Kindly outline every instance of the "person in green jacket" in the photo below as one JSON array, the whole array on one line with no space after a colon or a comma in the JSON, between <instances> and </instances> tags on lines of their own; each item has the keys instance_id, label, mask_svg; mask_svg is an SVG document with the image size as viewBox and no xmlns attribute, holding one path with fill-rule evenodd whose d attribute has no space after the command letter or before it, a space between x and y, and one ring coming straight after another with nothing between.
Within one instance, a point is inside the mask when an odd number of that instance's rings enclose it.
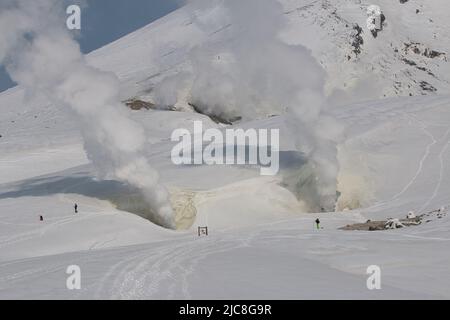
<instances>
[{"instance_id":1,"label":"person in green jacket","mask_svg":"<svg viewBox=\"0 0 450 320\"><path fill-rule=\"evenodd\" d=\"M318 217L315 221L317 229L319 230L320 228L320 221Z\"/></svg>"}]
</instances>

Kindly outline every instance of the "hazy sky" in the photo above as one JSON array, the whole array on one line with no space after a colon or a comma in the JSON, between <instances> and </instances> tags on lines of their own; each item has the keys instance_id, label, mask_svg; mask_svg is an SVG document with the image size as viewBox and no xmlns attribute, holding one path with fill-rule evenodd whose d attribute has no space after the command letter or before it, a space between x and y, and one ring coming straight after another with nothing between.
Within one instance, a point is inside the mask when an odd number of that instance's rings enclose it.
<instances>
[{"instance_id":1,"label":"hazy sky","mask_svg":"<svg viewBox=\"0 0 450 320\"><path fill-rule=\"evenodd\" d=\"M88 6L82 9L82 22L81 35L78 40L84 53L87 53L113 41L133 31L138 29L167 14L179 7L181 2L180 0L87 0ZM14 86L3 67L0 64L0 92ZM77 0L65 1L72 5L81 2Z\"/></svg>"}]
</instances>

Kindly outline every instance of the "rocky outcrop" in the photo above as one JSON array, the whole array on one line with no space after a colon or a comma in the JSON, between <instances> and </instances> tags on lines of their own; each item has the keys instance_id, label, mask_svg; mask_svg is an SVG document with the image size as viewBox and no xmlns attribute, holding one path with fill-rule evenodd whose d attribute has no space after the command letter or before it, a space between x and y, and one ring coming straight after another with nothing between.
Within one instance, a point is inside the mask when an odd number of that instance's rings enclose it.
<instances>
[{"instance_id":1,"label":"rocky outcrop","mask_svg":"<svg viewBox=\"0 0 450 320\"><path fill-rule=\"evenodd\" d=\"M447 215L448 207L442 207L442 208L423 214L416 216L411 210L407 215L405 219L398 219L390 218L386 220L378 221L374 221L368 220L364 223L349 224L343 227L339 228L339 230L351 231L375 231L390 230L421 225L423 223L428 223L438 219L441 219Z\"/></svg>"},{"instance_id":2,"label":"rocky outcrop","mask_svg":"<svg viewBox=\"0 0 450 320\"><path fill-rule=\"evenodd\" d=\"M155 105L149 102L144 101L137 99L131 99L126 101L125 100L125 105L131 109L136 111L139 110L145 109L146 110L154 109Z\"/></svg>"},{"instance_id":3,"label":"rocky outcrop","mask_svg":"<svg viewBox=\"0 0 450 320\"><path fill-rule=\"evenodd\" d=\"M357 57L362 51L362 45L364 44L364 40L362 36L363 30L358 24L355 24L353 27L354 33L353 31L352 37L352 41L351 45L353 48L353 52Z\"/></svg>"}]
</instances>

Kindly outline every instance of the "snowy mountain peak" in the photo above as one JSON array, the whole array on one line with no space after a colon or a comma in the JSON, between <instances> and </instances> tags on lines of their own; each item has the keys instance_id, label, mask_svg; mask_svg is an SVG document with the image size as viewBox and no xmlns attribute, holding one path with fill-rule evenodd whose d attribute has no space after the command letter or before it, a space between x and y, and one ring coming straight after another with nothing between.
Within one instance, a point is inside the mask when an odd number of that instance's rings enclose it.
<instances>
[{"instance_id":1,"label":"snowy mountain peak","mask_svg":"<svg viewBox=\"0 0 450 320\"><path fill-rule=\"evenodd\" d=\"M408 1L379 0L375 1L345 0L318 0L314 1L298 0L281 0L289 24L280 36L288 43L304 45L311 50L314 57L320 63L327 73L327 93L337 101L357 100L383 97L419 95L434 93L450 93L450 65L448 59L450 51L450 24L445 14L450 8L450 4L445 0L428 1L424 0ZM166 17L90 55L92 63L105 69L110 69L120 75L129 90L127 98L138 96L148 98L146 93L159 83L163 78L190 68L189 52L201 44L215 43L226 40L232 27L228 21L216 21L214 29L206 34L202 30L201 24L214 18L214 8L203 10L187 5ZM367 26L371 18L367 11L372 5L381 9L380 25L375 35ZM112 61L122 61L119 66ZM369 83L371 89L365 90ZM137 65L135 61L144 62Z\"/></svg>"}]
</instances>

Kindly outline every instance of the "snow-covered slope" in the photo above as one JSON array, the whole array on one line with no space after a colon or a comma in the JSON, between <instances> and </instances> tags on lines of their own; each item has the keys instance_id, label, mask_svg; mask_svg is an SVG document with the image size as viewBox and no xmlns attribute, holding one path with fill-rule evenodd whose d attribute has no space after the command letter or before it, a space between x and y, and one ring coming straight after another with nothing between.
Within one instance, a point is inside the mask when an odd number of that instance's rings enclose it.
<instances>
[{"instance_id":1,"label":"snow-covered slope","mask_svg":"<svg viewBox=\"0 0 450 320\"><path fill-rule=\"evenodd\" d=\"M351 94L353 98L378 97L402 95L403 96L425 94L432 92L449 93L449 72L448 51L450 47L450 39L447 31L450 27L446 12L450 9L448 1L422 1L418 0L405 2L388 0L362 1L351 0L331 1L303 1L287 0L286 5L292 28L287 32L288 38L297 43L304 43L308 45L329 74L328 90L339 89L343 90L354 89ZM382 30L374 38L367 28L367 8L371 5L379 5L385 17ZM306 29L310 32L300 32Z\"/></svg>"},{"instance_id":2,"label":"snow-covered slope","mask_svg":"<svg viewBox=\"0 0 450 320\"><path fill-rule=\"evenodd\" d=\"M365 207L344 213L301 214L301 205L290 192L282 187L282 176L270 179L259 177L256 168L175 167L162 160L170 149L166 142L149 146L152 162L157 164L164 180L174 188L183 189L196 207L198 214L192 227L186 231L175 232L164 230L134 215L116 209L110 204L111 196L122 190L112 182L97 182L91 179L90 166L80 156L82 149L74 143L72 151L66 149L69 136L52 146L53 150L27 160L29 154L9 148L0 159L2 171L9 174L0 188L0 258L0 296L4 298L325 298L448 298L448 285L450 281L447 270L450 260L447 248L450 223L447 216L415 228L375 233L338 231L337 228L353 222L404 216L410 210L422 213L448 205L449 179L449 97L425 97L396 99L349 106L336 110L336 116L349 124L346 142L341 147L342 171L340 175L343 206L359 202ZM165 124L178 123L181 113L151 111L143 117L141 111L135 115L149 125L149 136L163 135L158 127L150 124L151 117ZM83 290L74 292L65 289L66 267L72 264L80 265L83 271ZM383 270L383 290L379 292L366 290L366 267L378 264ZM209 225L211 237L198 239L195 227ZM71 169L49 173L48 163L60 163ZM318 231L313 229L313 221L319 215L325 229ZM74 216L72 206L75 201L79 204L81 213ZM46 136L35 137L30 130L29 144ZM282 125L283 117L272 118L274 125ZM15 145L14 137L4 136L5 140ZM287 162L282 169L286 173L291 169ZM45 216L45 222L38 222L39 213ZM17 172L17 181L13 182L13 172ZM246 279L245 289L242 288L242 279ZM24 130L32 124L24 122ZM187 120L193 114L185 114ZM41 118L46 116L36 111Z\"/></svg>"},{"instance_id":3,"label":"snow-covered slope","mask_svg":"<svg viewBox=\"0 0 450 320\"><path fill-rule=\"evenodd\" d=\"M340 101L396 96L403 96L450 92L450 65L448 60L450 52L450 24L447 13L450 9L450 4L445 0L416 0L403 3L396 0L281 0L289 23L282 35L284 40L291 44L302 44L309 48L318 62L324 67L328 74L327 92ZM212 43L226 39L227 31L232 25L222 25L218 22L217 28L205 34L199 25L203 21L214 18L214 10L194 10L190 6L186 6L159 20L152 24L89 55L90 62L105 70L114 71L127 85L126 95L145 95L161 78L189 67L188 53L195 46L206 41ZM367 8L371 5L379 5L386 18L382 30L375 39L367 28Z\"/></svg>"},{"instance_id":4,"label":"snow-covered slope","mask_svg":"<svg viewBox=\"0 0 450 320\"><path fill-rule=\"evenodd\" d=\"M373 1L381 6L386 16L386 25L376 39L364 28L367 3L355 0L319 1L282 0L291 26L283 35L288 42L307 45L327 72L329 94L335 89L348 89L348 93L336 92L330 96L341 104L347 100L366 98L371 95L363 88L380 89L374 96L405 96L347 104L332 109L332 113L345 127L345 137L339 145L338 212L314 214L305 212L307 207L294 191L290 178L304 168L304 162L286 128L289 119L282 115L233 125L245 128L281 128L281 172L276 177L260 177L258 168L246 166L174 166L169 159L172 146L170 135L174 128L192 128L193 121L202 120L205 126L225 129L207 117L193 112L133 111L131 116L146 128L148 158L172 193L174 205L185 209L176 221L180 231L165 230L129 212L140 205L133 191L114 181L97 181L84 153L79 129L68 112L41 99L29 99L19 87L0 94L0 298L123 298L379 298L448 298L450 255L448 251L450 220L447 214L416 227L380 232L342 231L337 229L348 224L371 220L403 217L412 209L418 214L441 208L449 211L450 173L450 101L446 55L432 58L420 54L427 48L447 53L450 48L445 17L448 1ZM220 26L206 36L195 23L198 19L190 7L184 7L156 22L89 55L90 63L102 69L115 72L122 81L122 98L152 99L151 89L163 78L189 67L187 56L193 46L204 41L220 41L228 26ZM69 291L66 287L66 268L74 263L82 269L82 291ZM382 291L369 291L366 286L368 265L379 265L382 271ZM355 54L353 26L357 24L363 27L361 53ZM197 238L198 226L209 226L210 237ZM428 81L438 92L423 91L419 81ZM314 230L314 219L321 218L324 229ZM80 214L72 213L75 201L79 206ZM404 48L404 43L421 43L415 47ZM435 76L416 67L426 67Z\"/></svg>"}]
</instances>

